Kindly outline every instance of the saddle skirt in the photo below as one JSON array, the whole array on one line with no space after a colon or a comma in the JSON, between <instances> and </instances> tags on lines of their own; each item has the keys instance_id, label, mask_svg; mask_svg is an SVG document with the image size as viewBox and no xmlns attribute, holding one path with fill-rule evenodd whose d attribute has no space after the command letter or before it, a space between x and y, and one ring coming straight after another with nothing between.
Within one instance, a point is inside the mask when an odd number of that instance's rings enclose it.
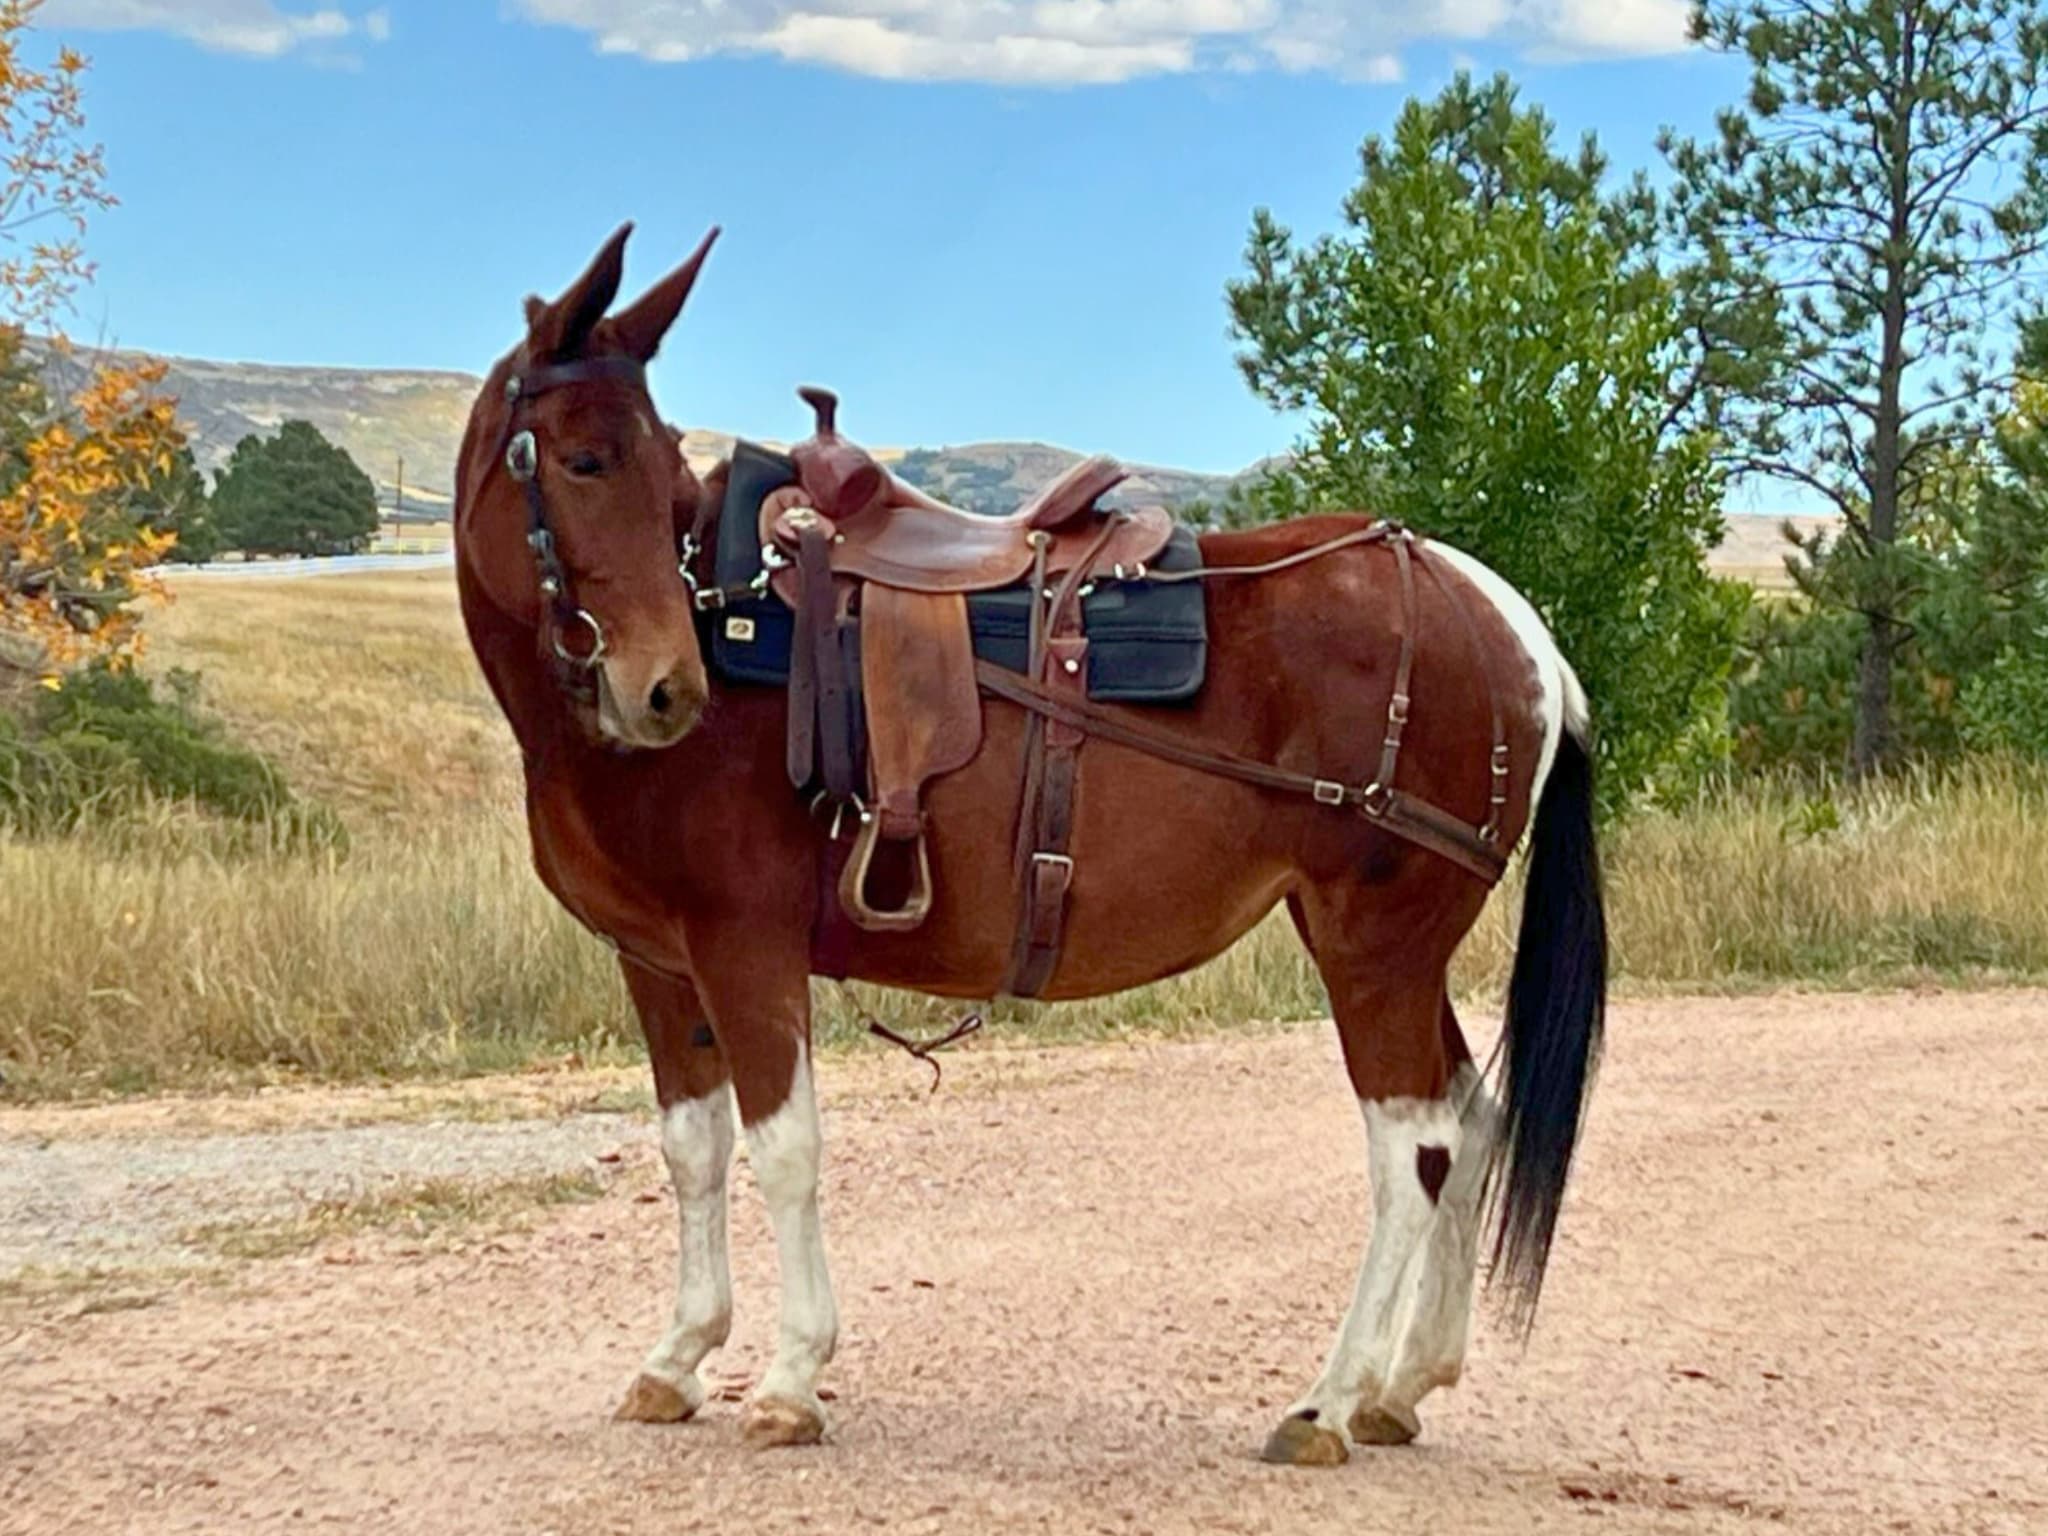
<instances>
[{"instance_id":1,"label":"saddle skirt","mask_svg":"<svg viewBox=\"0 0 2048 1536\"><path fill-rule=\"evenodd\" d=\"M709 613L712 664L729 679L787 685L791 781L857 807L861 822L836 891L849 920L872 931L906 931L922 924L934 903L922 800L926 784L973 761L982 743L982 701L975 670L978 658L1030 675L1036 639L1039 672L1090 698L1128 702L1183 702L1197 694L1206 668L1206 618L1201 584L1149 585L1145 572L1199 564L1197 541L1162 508L1104 509L1096 500L1124 477L1112 460L1083 460L1018 513L1001 519L951 508L905 485L829 430L829 413L821 410L821 437L785 455L740 442L728 468L714 564L721 590L767 589ZM1064 639L1049 644L1054 594L1062 593Z\"/></svg>"}]
</instances>

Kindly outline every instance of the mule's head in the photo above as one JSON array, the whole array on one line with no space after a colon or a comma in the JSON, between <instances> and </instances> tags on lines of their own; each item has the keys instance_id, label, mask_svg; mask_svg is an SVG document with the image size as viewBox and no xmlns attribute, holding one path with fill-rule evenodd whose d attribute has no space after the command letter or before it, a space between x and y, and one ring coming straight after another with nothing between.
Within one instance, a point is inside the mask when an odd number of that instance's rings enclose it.
<instances>
[{"instance_id":1,"label":"mule's head","mask_svg":"<svg viewBox=\"0 0 2048 1536\"><path fill-rule=\"evenodd\" d=\"M497 610L537 629L539 648L601 736L619 747L656 748L672 744L693 727L709 696L689 592L678 567L678 535L692 524L703 490L682 457L679 440L655 411L643 373L683 306L717 230L684 263L632 304L613 313L630 224L617 232L583 274L556 300L526 299L526 338L493 371L472 413L458 476L457 547L464 575Z\"/></svg>"}]
</instances>

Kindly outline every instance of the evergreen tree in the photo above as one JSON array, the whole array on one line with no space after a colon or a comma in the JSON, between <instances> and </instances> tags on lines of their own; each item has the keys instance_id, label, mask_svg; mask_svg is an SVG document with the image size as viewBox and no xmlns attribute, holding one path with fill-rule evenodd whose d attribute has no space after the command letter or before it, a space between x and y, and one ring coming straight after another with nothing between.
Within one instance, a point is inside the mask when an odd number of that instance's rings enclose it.
<instances>
[{"instance_id":1,"label":"evergreen tree","mask_svg":"<svg viewBox=\"0 0 2048 1536\"><path fill-rule=\"evenodd\" d=\"M1765 301L1776 314L1775 333L1754 337L1769 379L1727 418L1735 468L1809 486L1842 513L1850 537L1831 562L1828 598L1860 628L1852 768L1875 769L1895 748L1893 666L1914 635L1906 613L1917 601L1926 566L1907 534L1914 508L1937 498L1958 446L1982 432L1984 402L2011 382L1985 366L2048 238L2048 80L2048 7L2039 0L1705 0L1693 14L1695 40L1750 61L1746 102L1722 113L1712 142L1665 139L1674 170L1674 222L1698 255L1692 288L1705 324Z\"/></svg>"},{"instance_id":2,"label":"evergreen tree","mask_svg":"<svg viewBox=\"0 0 2048 1536\"><path fill-rule=\"evenodd\" d=\"M152 531L177 538L165 557L172 561L197 564L214 559L222 549L222 542L213 520L209 493L188 445L177 451L168 470L152 478L142 509Z\"/></svg>"},{"instance_id":3,"label":"evergreen tree","mask_svg":"<svg viewBox=\"0 0 2048 1536\"><path fill-rule=\"evenodd\" d=\"M355 552L365 548L379 527L374 486L345 450L331 443L310 422L286 421L274 437L247 436L238 443L227 466L219 473L212 500L212 522L222 546L254 555L324 556Z\"/></svg>"}]
</instances>

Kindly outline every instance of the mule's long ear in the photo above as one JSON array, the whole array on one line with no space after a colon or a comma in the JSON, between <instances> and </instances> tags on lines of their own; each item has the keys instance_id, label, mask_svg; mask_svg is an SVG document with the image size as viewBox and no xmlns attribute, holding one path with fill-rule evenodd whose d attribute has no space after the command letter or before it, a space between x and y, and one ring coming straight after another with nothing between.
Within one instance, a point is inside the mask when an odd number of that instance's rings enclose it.
<instances>
[{"instance_id":1,"label":"mule's long ear","mask_svg":"<svg viewBox=\"0 0 2048 1536\"><path fill-rule=\"evenodd\" d=\"M531 296L525 301L531 354L536 359L569 357L578 354L616 297L622 278L625 245L633 227L629 221L618 229L579 278L552 304Z\"/></svg>"},{"instance_id":2,"label":"mule's long ear","mask_svg":"<svg viewBox=\"0 0 2048 1536\"><path fill-rule=\"evenodd\" d=\"M644 363L652 359L678 315L693 286L710 249L721 231L714 225L687 260L634 303L605 322L605 332L629 354Z\"/></svg>"}]
</instances>

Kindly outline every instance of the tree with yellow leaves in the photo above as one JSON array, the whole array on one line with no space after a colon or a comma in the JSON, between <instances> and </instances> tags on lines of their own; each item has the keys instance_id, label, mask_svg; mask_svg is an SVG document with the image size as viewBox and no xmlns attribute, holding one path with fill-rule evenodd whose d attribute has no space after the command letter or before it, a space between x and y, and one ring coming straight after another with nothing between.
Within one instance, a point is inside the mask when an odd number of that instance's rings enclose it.
<instances>
[{"instance_id":1,"label":"tree with yellow leaves","mask_svg":"<svg viewBox=\"0 0 2048 1536\"><path fill-rule=\"evenodd\" d=\"M60 356L72 352L61 326L77 290L93 276L83 243L89 214L113 205L101 146L86 141L82 83L89 62L72 48L58 47L48 65L36 68L26 57L42 0L0 0L0 643L48 672L96 655L125 660L141 647L136 601L160 593L153 571L174 539L150 527L154 492L173 472L183 440L173 401L161 393L161 364L103 361L85 370L85 383L67 400L51 401L39 375L30 337L39 333Z\"/></svg>"}]
</instances>

